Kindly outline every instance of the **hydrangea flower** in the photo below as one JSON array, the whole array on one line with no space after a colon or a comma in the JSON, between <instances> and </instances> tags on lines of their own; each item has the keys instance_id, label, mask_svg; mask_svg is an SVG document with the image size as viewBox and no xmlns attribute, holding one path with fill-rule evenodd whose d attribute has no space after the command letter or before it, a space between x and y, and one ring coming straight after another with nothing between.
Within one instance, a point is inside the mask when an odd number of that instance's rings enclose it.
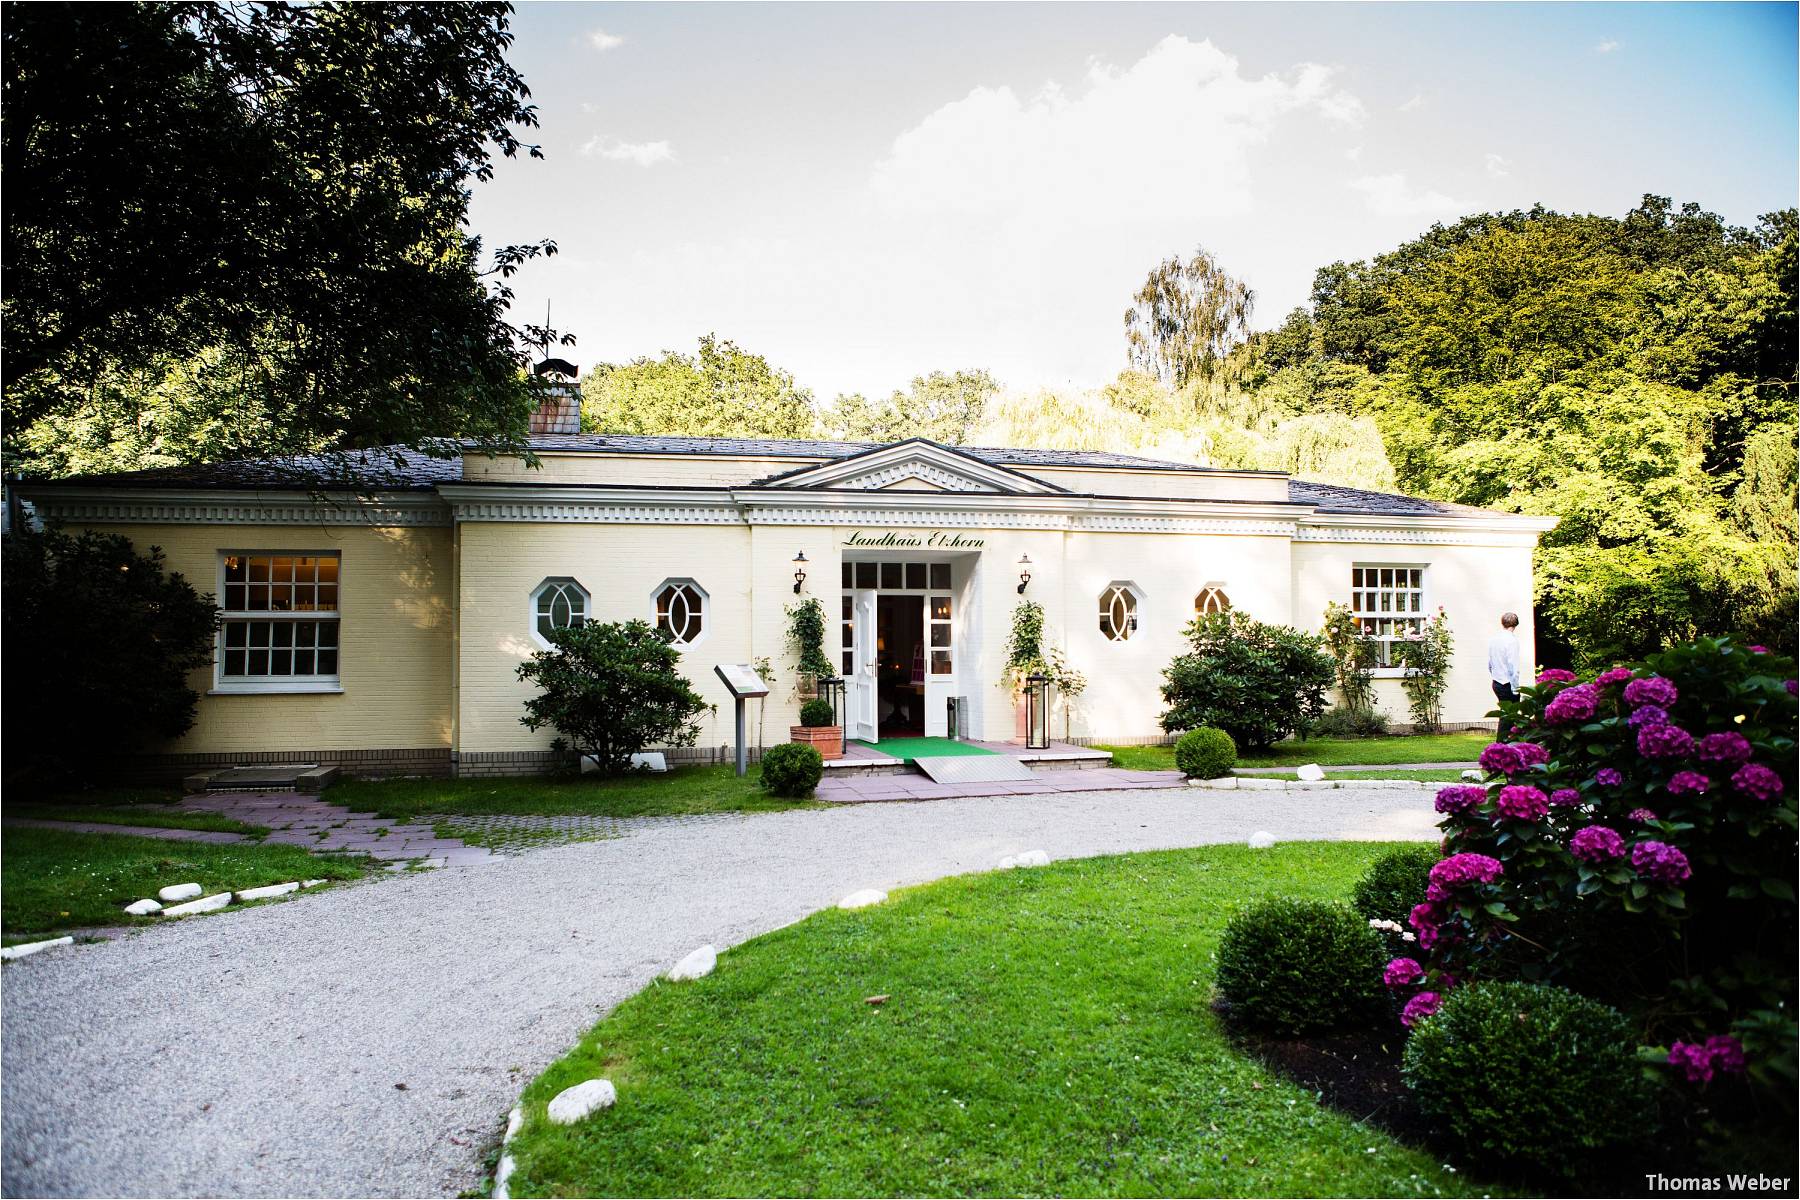
<instances>
[{"instance_id":1,"label":"hydrangea flower","mask_svg":"<svg viewBox=\"0 0 1800 1200\"><path fill-rule=\"evenodd\" d=\"M1651 810L1641 807L1632 810L1628 815L1630 820L1636 823L1645 824L1658 820L1657 814Z\"/></svg>"},{"instance_id":2,"label":"hydrangea flower","mask_svg":"<svg viewBox=\"0 0 1800 1200\"><path fill-rule=\"evenodd\" d=\"M1631 860L1634 871L1639 875L1657 882L1669 884L1678 884L1688 879L1692 872L1687 858L1683 852L1675 847L1659 841L1643 841L1632 847Z\"/></svg>"},{"instance_id":3,"label":"hydrangea flower","mask_svg":"<svg viewBox=\"0 0 1800 1200\"><path fill-rule=\"evenodd\" d=\"M1523 765L1517 750L1512 744L1496 742L1484 748L1479 757L1479 763L1482 768L1492 773L1511 775L1521 770Z\"/></svg>"},{"instance_id":4,"label":"hydrangea flower","mask_svg":"<svg viewBox=\"0 0 1800 1200\"><path fill-rule=\"evenodd\" d=\"M1615 684L1627 682L1635 678L1635 673L1631 668L1617 667L1600 674L1594 681L1595 686L1606 687Z\"/></svg>"},{"instance_id":5,"label":"hydrangea flower","mask_svg":"<svg viewBox=\"0 0 1800 1200\"><path fill-rule=\"evenodd\" d=\"M1596 784L1603 787L1616 787L1623 783L1623 776L1619 771L1611 767L1602 767L1596 772L1595 779Z\"/></svg>"},{"instance_id":6,"label":"hydrangea flower","mask_svg":"<svg viewBox=\"0 0 1800 1200\"><path fill-rule=\"evenodd\" d=\"M1741 1043L1735 1038L1728 1035L1713 1035L1703 1043L1674 1042L1667 1058L1670 1064L1682 1070L1688 1082L1702 1084L1710 1082L1716 1072L1739 1075L1745 1072L1745 1061Z\"/></svg>"},{"instance_id":7,"label":"hydrangea flower","mask_svg":"<svg viewBox=\"0 0 1800 1200\"><path fill-rule=\"evenodd\" d=\"M1486 789L1477 785L1462 784L1446 786L1437 792L1434 805L1437 812L1446 814L1463 812L1481 803L1486 797Z\"/></svg>"},{"instance_id":8,"label":"hydrangea flower","mask_svg":"<svg viewBox=\"0 0 1800 1200\"><path fill-rule=\"evenodd\" d=\"M1665 725L1669 724L1669 716L1666 710L1660 707L1652 705L1646 705L1635 710L1628 719L1628 723L1635 728Z\"/></svg>"},{"instance_id":9,"label":"hydrangea flower","mask_svg":"<svg viewBox=\"0 0 1800 1200\"><path fill-rule=\"evenodd\" d=\"M1684 757L1692 750L1693 739L1687 731L1675 725L1658 725L1640 729L1637 738L1637 748L1644 757L1655 759L1668 759Z\"/></svg>"},{"instance_id":10,"label":"hydrangea flower","mask_svg":"<svg viewBox=\"0 0 1800 1200\"><path fill-rule=\"evenodd\" d=\"M1430 868L1428 877L1431 882L1440 884L1449 889L1475 882L1492 883L1503 874L1502 864L1494 858L1476 853L1460 853L1439 861Z\"/></svg>"},{"instance_id":11,"label":"hydrangea flower","mask_svg":"<svg viewBox=\"0 0 1800 1200\"><path fill-rule=\"evenodd\" d=\"M1765 645L1755 644L1757 645L1751 645L1747 648L1750 653L1755 654L1766 654L1770 652Z\"/></svg>"},{"instance_id":12,"label":"hydrangea flower","mask_svg":"<svg viewBox=\"0 0 1800 1200\"><path fill-rule=\"evenodd\" d=\"M1697 794L1705 792L1711 785L1711 780L1705 775L1698 772L1685 770L1675 774L1666 785L1666 790L1672 794Z\"/></svg>"},{"instance_id":13,"label":"hydrangea flower","mask_svg":"<svg viewBox=\"0 0 1800 1200\"><path fill-rule=\"evenodd\" d=\"M1597 708L1599 697L1598 691L1592 684L1577 684L1565 688L1554 697L1544 709L1545 720L1552 724L1567 724L1587 720L1593 716Z\"/></svg>"},{"instance_id":14,"label":"hydrangea flower","mask_svg":"<svg viewBox=\"0 0 1800 1200\"><path fill-rule=\"evenodd\" d=\"M1650 676L1635 679L1626 686L1623 693L1625 701L1634 707L1650 704L1666 709L1679 699L1679 692L1672 682L1660 676Z\"/></svg>"},{"instance_id":15,"label":"hydrangea flower","mask_svg":"<svg viewBox=\"0 0 1800 1200\"><path fill-rule=\"evenodd\" d=\"M1775 771L1760 764L1751 763L1739 768L1731 777L1732 786L1738 791L1762 802L1772 801L1784 791L1783 781Z\"/></svg>"},{"instance_id":16,"label":"hydrangea flower","mask_svg":"<svg viewBox=\"0 0 1800 1200\"><path fill-rule=\"evenodd\" d=\"M1441 996L1435 992L1420 992L1408 1000L1401 1013L1400 1019L1407 1028L1411 1028L1420 1021L1437 1012L1441 1006Z\"/></svg>"},{"instance_id":17,"label":"hydrangea flower","mask_svg":"<svg viewBox=\"0 0 1800 1200\"><path fill-rule=\"evenodd\" d=\"M1500 790L1496 802L1497 809L1504 816L1519 820L1538 820L1548 812L1550 799L1540 788L1528 785L1508 785Z\"/></svg>"},{"instance_id":18,"label":"hydrangea flower","mask_svg":"<svg viewBox=\"0 0 1800 1200\"><path fill-rule=\"evenodd\" d=\"M1732 730L1704 735L1697 744L1695 755L1700 761L1713 762L1742 763L1751 759L1753 749L1749 741L1740 734Z\"/></svg>"},{"instance_id":19,"label":"hydrangea flower","mask_svg":"<svg viewBox=\"0 0 1800 1200\"><path fill-rule=\"evenodd\" d=\"M1390 988L1407 987L1424 977L1424 969L1414 958L1400 957L1392 960L1385 965L1383 976L1385 985Z\"/></svg>"},{"instance_id":20,"label":"hydrangea flower","mask_svg":"<svg viewBox=\"0 0 1800 1200\"><path fill-rule=\"evenodd\" d=\"M1800 694L1800 680L1790 679L1784 682L1785 689L1791 696Z\"/></svg>"},{"instance_id":21,"label":"hydrangea flower","mask_svg":"<svg viewBox=\"0 0 1800 1200\"><path fill-rule=\"evenodd\" d=\"M1540 745L1529 742L1510 743L1519 756L1522 766L1528 767L1547 764L1550 756L1547 749Z\"/></svg>"},{"instance_id":22,"label":"hydrangea flower","mask_svg":"<svg viewBox=\"0 0 1800 1200\"><path fill-rule=\"evenodd\" d=\"M1540 672L1536 679L1536 683L1540 686L1553 682L1566 683L1575 683L1578 677L1572 672L1562 669L1551 668Z\"/></svg>"},{"instance_id":23,"label":"hydrangea flower","mask_svg":"<svg viewBox=\"0 0 1800 1200\"><path fill-rule=\"evenodd\" d=\"M1571 788L1562 788L1554 791L1550 794L1549 801L1552 806L1565 807L1579 805L1581 801L1581 796L1578 790Z\"/></svg>"},{"instance_id":24,"label":"hydrangea flower","mask_svg":"<svg viewBox=\"0 0 1800 1200\"><path fill-rule=\"evenodd\" d=\"M1622 857L1625 852L1623 837L1616 831L1605 826L1593 825L1577 831L1570 839L1569 848L1572 855L1582 861L1597 864L1605 864Z\"/></svg>"}]
</instances>

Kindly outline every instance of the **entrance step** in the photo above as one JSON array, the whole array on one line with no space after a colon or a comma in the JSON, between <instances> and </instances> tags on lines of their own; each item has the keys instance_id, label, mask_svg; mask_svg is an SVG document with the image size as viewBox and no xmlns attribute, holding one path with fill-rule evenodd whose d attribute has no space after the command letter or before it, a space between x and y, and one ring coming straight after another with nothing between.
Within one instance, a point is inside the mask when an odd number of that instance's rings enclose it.
<instances>
[{"instance_id":1,"label":"entrance step","mask_svg":"<svg viewBox=\"0 0 1800 1200\"><path fill-rule=\"evenodd\" d=\"M982 754L958 756L917 757L912 760L915 767L934 782L953 784L1030 780L1034 777L1031 769L1018 758L1000 754Z\"/></svg>"},{"instance_id":2,"label":"entrance step","mask_svg":"<svg viewBox=\"0 0 1800 1200\"><path fill-rule=\"evenodd\" d=\"M318 793L336 779L340 771L335 765L305 764L243 766L220 769L187 776L183 783L186 793L257 791L268 790Z\"/></svg>"}]
</instances>

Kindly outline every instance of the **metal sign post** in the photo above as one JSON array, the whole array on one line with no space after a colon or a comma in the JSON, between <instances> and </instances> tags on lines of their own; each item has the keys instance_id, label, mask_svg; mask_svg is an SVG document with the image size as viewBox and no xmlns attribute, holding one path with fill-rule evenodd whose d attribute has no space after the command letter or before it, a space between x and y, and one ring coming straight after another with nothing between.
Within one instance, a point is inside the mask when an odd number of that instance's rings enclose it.
<instances>
[{"instance_id":1,"label":"metal sign post","mask_svg":"<svg viewBox=\"0 0 1800 1200\"><path fill-rule=\"evenodd\" d=\"M753 667L747 664L722 664L715 667L715 672L733 696L735 705L735 773L739 778L747 774L747 757L745 700L766 697L770 688L758 675Z\"/></svg>"}]
</instances>

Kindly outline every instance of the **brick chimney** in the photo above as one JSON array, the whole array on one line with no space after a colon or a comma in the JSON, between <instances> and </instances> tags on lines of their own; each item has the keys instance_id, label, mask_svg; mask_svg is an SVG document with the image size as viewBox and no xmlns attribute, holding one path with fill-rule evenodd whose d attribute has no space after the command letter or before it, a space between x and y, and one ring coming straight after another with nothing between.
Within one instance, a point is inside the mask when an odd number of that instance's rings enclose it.
<instances>
[{"instance_id":1,"label":"brick chimney","mask_svg":"<svg viewBox=\"0 0 1800 1200\"><path fill-rule=\"evenodd\" d=\"M529 431L531 435L558 434L576 434L580 432L580 392L577 384L578 366L558 358L548 358L534 367L534 374L546 382L546 396L530 417Z\"/></svg>"}]
</instances>

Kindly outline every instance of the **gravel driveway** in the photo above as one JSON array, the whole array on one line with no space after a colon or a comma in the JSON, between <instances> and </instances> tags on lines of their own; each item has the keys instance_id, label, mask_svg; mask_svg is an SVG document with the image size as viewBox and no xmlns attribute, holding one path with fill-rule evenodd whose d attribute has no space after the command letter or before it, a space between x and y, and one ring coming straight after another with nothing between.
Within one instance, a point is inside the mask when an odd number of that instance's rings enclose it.
<instances>
[{"instance_id":1,"label":"gravel driveway","mask_svg":"<svg viewBox=\"0 0 1800 1200\"><path fill-rule=\"evenodd\" d=\"M7 1195L453 1196L480 1183L481 1165L521 1087L604 1013L703 941L725 947L800 918L858 887L889 887L990 868L1000 855L1038 847L1059 858L1240 840L1263 828L1283 840L1435 838L1429 791L1208 792L1180 789L973 799L638 823L625 839L555 847L485 865L384 878L279 903L153 928L112 942L48 952L4 970L2 1191Z\"/></svg>"}]
</instances>

